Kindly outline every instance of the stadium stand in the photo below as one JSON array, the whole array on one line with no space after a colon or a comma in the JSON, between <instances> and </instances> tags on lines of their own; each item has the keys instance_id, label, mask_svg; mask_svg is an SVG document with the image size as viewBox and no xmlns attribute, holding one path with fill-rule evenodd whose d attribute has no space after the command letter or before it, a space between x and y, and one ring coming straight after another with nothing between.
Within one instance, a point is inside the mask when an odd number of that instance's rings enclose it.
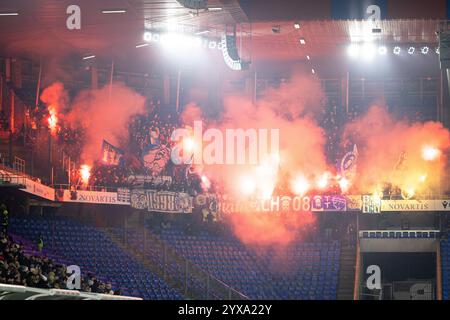
<instances>
[{"instance_id":1,"label":"stadium stand","mask_svg":"<svg viewBox=\"0 0 450 320\"><path fill-rule=\"evenodd\" d=\"M445 301L450 299L450 241L447 239L442 239L440 245L441 252L442 268L442 297Z\"/></svg>"},{"instance_id":2,"label":"stadium stand","mask_svg":"<svg viewBox=\"0 0 450 320\"><path fill-rule=\"evenodd\" d=\"M329 243L296 243L281 251L265 251L249 249L236 239L229 237L223 237L204 233L197 235L186 235L182 229L162 229L158 236L175 249L178 253L195 263L219 279L241 291L251 298L260 299L336 299L337 282L339 269L340 246L339 242ZM271 265L273 261L281 261L289 268L280 271L279 265Z\"/></svg>"},{"instance_id":3,"label":"stadium stand","mask_svg":"<svg viewBox=\"0 0 450 320\"><path fill-rule=\"evenodd\" d=\"M33 241L41 234L46 244L44 248L42 254L52 257L57 257L66 264L74 264L80 266L82 274L93 273L100 279L109 281L114 288L120 288L124 295L140 297L146 299L181 299L182 297L178 292L171 288L159 277L134 260L132 256L119 248L101 231L93 227L81 224L70 219L62 218L43 219L35 218L15 218L11 219L10 229L12 233L29 241Z\"/></svg>"}]
</instances>

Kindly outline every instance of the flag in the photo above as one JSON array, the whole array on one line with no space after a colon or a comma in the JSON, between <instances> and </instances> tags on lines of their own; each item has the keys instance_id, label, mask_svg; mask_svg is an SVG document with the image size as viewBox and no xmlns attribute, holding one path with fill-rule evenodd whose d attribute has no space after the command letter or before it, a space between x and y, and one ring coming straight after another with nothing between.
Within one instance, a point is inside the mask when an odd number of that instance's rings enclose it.
<instances>
[{"instance_id":1,"label":"flag","mask_svg":"<svg viewBox=\"0 0 450 320\"><path fill-rule=\"evenodd\" d=\"M120 149L111 144L105 140L103 140L102 147L102 163L106 165L114 166L118 166L123 164L123 162L124 152Z\"/></svg>"},{"instance_id":2,"label":"flag","mask_svg":"<svg viewBox=\"0 0 450 320\"><path fill-rule=\"evenodd\" d=\"M356 174L357 166L358 152L356 144L355 144L352 151L349 152L345 154L341 161L340 166L340 171L342 176L350 180L353 180Z\"/></svg>"},{"instance_id":3,"label":"flag","mask_svg":"<svg viewBox=\"0 0 450 320\"><path fill-rule=\"evenodd\" d=\"M144 165L152 176L156 176L160 175L165 168L170 158L171 152L169 148L161 144L158 148L154 148L146 151L148 152L143 156L143 161Z\"/></svg>"}]
</instances>

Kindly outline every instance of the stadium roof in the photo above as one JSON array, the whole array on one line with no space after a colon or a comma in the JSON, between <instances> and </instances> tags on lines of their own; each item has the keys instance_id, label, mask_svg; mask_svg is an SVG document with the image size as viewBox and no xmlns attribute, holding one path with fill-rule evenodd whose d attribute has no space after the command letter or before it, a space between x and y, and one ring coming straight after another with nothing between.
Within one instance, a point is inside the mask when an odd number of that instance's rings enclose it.
<instances>
[{"instance_id":1,"label":"stadium roof","mask_svg":"<svg viewBox=\"0 0 450 320\"><path fill-rule=\"evenodd\" d=\"M25 0L15 0L14 2L0 3L0 12L19 12L17 17L0 17L0 55L20 55L26 53L37 55L50 56L56 54L95 54L117 62L124 61L138 65L149 58L149 50L136 50L135 46L142 42L144 29L175 18L178 23L198 31L209 30L208 36L218 36L225 30L236 24L243 33L241 45L246 54L254 63L270 61L306 61L307 55L315 59L335 61L346 51L342 49L353 41L362 41L368 37L374 37L379 42L393 45L398 44L437 45L436 31L445 25L445 1L440 0L432 3L420 1L414 6L407 6L404 0L395 1L400 6L388 7L390 15L373 25L382 32L374 35L367 28L367 21L351 19L335 20L330 7L333 0L304 1L279 1L267 2L251 0L208 0L208 7L223 8L219 11L194 11L183 7L175 0L114 0L106 2L98 0L78 0L77 4L81 7L81 30L66 30L66 8L73 3L67 0L48 0L36 2ZM104 9L123 9L127 12L123 14L102 14ZM414 7L415 11L402 10L402 4L406 7ZM305 45L300 44L300 38L305 39ZM298 21L301 28L293 28ZM150 47L150 55L156 52Z\"/></svg>"}]
</instances>

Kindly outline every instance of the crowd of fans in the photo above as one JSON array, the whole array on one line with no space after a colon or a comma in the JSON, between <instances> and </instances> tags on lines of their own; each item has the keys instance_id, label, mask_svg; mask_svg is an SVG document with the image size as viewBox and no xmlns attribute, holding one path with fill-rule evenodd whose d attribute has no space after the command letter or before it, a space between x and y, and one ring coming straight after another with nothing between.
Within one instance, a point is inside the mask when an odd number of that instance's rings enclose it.
<instances>
[{"instance_id":1,"label":"crowd of fans","mask_svg":"<svg viewBox=\"0 0 450 320\"><path fill-rule=\"evenodd\" d=\"M7 234L2 231L0 234L0 283L25 286L46 289L67 289L67 283L68 277L66 265L59 264L44 256L29 256L23 253L21 244L13 242ZM87 274L86 276L81 278L81 291L87 292L117 295L121 294L120 290L114 291L110 283L104 283L91 274Z\"/></svg>"}]
</instances>

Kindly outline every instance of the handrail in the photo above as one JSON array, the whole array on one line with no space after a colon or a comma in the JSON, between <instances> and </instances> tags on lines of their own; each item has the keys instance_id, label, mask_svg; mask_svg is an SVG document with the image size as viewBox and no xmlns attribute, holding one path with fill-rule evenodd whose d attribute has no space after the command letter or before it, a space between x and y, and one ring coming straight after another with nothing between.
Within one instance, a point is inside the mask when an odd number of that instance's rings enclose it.
<instances>
[{"instance_id":1,"label":"handrail","mask_svg":"<svg viewBox=\"0 0 450 320\"><path fill-rule=\"evenodd\" d=\"M84 191L88 191L109 192L115 192L122 187L116 187L96 186L90 186L82 187L74 185L64 184L55 184L51 186L56 190L67 190Z\"/></svg>"},{"instance_id":2,"label":"handrail","mask_svg":"<svg viewBox=\"0 0 450 320\"><path fill-rule=\"evenodd\" d=\"M136 230L144 232L144 252L142 252L127 240L123 239L118 244L125 247L137 257L141 259L144 265L164 278L186 295L191 298L198 299L215 299L221 297L210 293L214 293L211 287L225 294L220 298L230 300L234 299L248 300L249 298L243 294L212 275L193 262L179 255L175 250L145 228L141 227ZM146 248L149 248L148 244L150 244L161 252L163 252L163 269L145 256L147 252ZM165 270L170 265L168 259L179 267L184 269L185 273L185 277L184 281L177 279ZM199 284L206 282L205 288L205 292L201 291L197 288L189 287L187 283L188 279L193 279ZM113 241L117 242L117 239L109 229L104 229Z\"/></svg>"},{"instance_id":3,"label":"handrail","mask_svg":"<svg viewBox=\"0 0 450 320\"><path fill-rule=\"evenodd\" d=\"M360 283L361 264L360 257L360 250L359 239L357 240L356 251L356 255L355 270L354 285L353 296L353 300L359 300L360 291L359 293Z\"/></svg>"},{"instance_id":4,"label":"handrail","mask_svg":"<svg viewBox=\"0 0 450 320\"><path fill-rule=\"evenodd\" d=\"M440 242L437 246L436 259L436 288L437 300L442 300L442 272L441 257Z\"/></svg>"}]
</instances>

